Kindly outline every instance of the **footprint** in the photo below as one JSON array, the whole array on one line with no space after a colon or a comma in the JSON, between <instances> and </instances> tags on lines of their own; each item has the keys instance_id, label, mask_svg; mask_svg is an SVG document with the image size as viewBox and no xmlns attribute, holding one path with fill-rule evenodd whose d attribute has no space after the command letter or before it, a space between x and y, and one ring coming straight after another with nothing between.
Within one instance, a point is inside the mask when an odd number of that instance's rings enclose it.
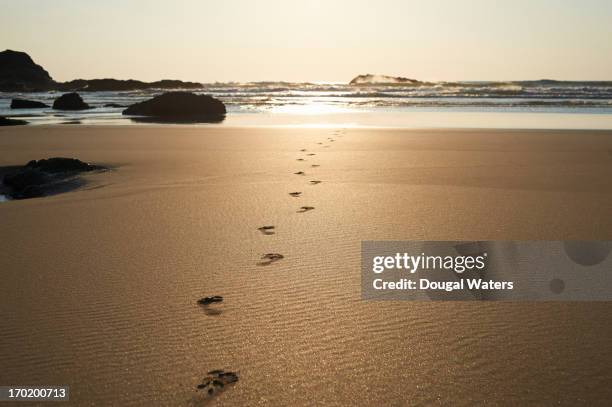
<instances>
[{"instance_id":1,"label":"footprint","mask_svg":"<svg viewBox=\"0 0 612 407\"><path fill-rule=\"evenodd\" d=\"M266 266L271 264L284 258L285 257L281 254L277 253L268 253L264 255L261 258L262 261L258 262L257 265L262 266Z\"/></svg>"},{"instance_id":2,"label":"footprint","mask_svg":"<svg viewBox=\"0 0 612 407\"><path fill-rule=\"evenodd\" d=\"M306 154L309 156L313 156L317 154L314 153L313 153Z\"/></svg>"},{"instance_id":3,"label":"footprint","mask_svg":"<svg viewBox=\"0 0 612 407\"><path fill-rule=\"evenodd\" d=\"M198 304L203 306L204 310L207 315L219 315L223 312L221 310L213 308L210 308L209 305L215 303L219 303L223 301L223 297L221 296L211 296L207 297L204 297L197 301Z\"/></svg>"},{"instance_id":4,"label":"footprint","mask_svg":"<svg viewBox=\"0 0 612 407\"><path fill-rule=\"evenodd\" d=\"M318 142L317 144L322 145L323 143L322 142Z\"/></svg>"},{"instance_id":5,"label":"footprint","mask_svg":"<svg viewBox=\"0 0 612 407\"><path fill-rule=\"evenodd\" d=\"M311 167L318 167L321 165L316 164L312 164Z\"/></svg>"},{"instance_id":6,"label":"footprint","mask_svg":"<svg viewBox=\"0 0 612 407\"><path fill-rule=\"evenodd\" d=\"M308 151L306 150L308 149L302 149L299 151L304 152Z\"/></svg>"},{"instance_id":7,"label":"footprint","mask_svg":"<svg viewBox=\"0 0 612 407\"><path fill-rule=\"evenodd\" d=\"M275 230L274 232L275 226L262 226L257 229L265 235L271 235L275 234Z\"/></svg>"},{"instance_id":8,"label":"footprint","mask_svg":"<svg viewBox=\"0 0 612 407\"><path fill-rule=\"evenodd\" d=\"M304 161L304 159L302 158L299 158L295 160L299 161Z\"/></svg>"},{"instance_id":9,"label":"footprint","mask_svg":"<svg viewBox=\"0 0 612 407\"><path fill-rule=\"evenodd\" d=\"M210 296L208 297L204 297L197 301L198 304L203 305L208 305L214 303L221 302L223 301L223 297L221 296Z\"/></svg>"},{"instance_id":10,"label":"footprint","mask_svg":"<svg viewBox=\"0 0 612 407\"><path fill-rule=\"evenodd\" d=\"M298 171L298 172L293 173L296 175L304 175L306 174L302 171Z\"/></svg>"},{"instance_id":11,"label":"footprint","mask_svg":"<svg viewBox=\"0 0 612 407\"><path fill-rule=\"evenodd\" d=\"M316 185L322 182L323 181L317 180L312 180L311 179L310 184L315 185Z\"/></svg>"},{"instance_id":12,"label":"footprint","mask_svg":"<svg viewBox=\"0 0 612 407\"><path fill-rule=\"evenodd\" d=\"M303 193L301 192L291 192L288 194L294 197L298 197Z\"/></svg>"},{"instance_id":13,"label":"footprint","mask_svg":"<svg viewBox=\"0 0 612 407\"><path fill-rule=\"evenodd\" d=\"M239 380L239 376L236 372L226 371L219 369L217 370L213 370L208 372L206 377L203 378L202 382L196 386L197 390L201 390L205 392L208 396L211 396L217 392L224 390L226 386L230 384L235 383Z\"/></svg>"},{"instance_id":14,"label":"footprint","mask_svg":"<svg viewBox=\"0 0 612 407\"><path fill-rule=\"evenodd\" d=\"M303 206L296 212L299 213L303 213L312 210L316 209L315 208L311 206Z\"/></svg>"},{"instance_id":15,"label":"footprint","mask_svg":"<svg viewBox=\"0 0 612 407\"><path fill-rule=\"evenodd\" d=\"M322 147L326 148L329 148L331 146L328 145L326 145Z\"/></svg>"}]
</instances>

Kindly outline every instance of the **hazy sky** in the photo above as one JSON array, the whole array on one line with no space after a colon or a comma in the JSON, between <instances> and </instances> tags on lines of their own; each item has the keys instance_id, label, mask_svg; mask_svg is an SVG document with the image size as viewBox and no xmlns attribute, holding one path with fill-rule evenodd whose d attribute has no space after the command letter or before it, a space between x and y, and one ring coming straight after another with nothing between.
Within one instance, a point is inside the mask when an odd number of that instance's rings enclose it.
<instances>
[{"instance_id":1,"label":"hazy sky","mask_svg":"<svg viewBox=\"0 0 612 407\"><path fill-rule=\"evenodd\" d=\"M502 80L542 78L612 80L612 0L322 0L198 0L188 1L0 0L0 47L26 51L57 80L109 77L154 80L168 78L208 82L269 80L346 82L359 73L401 75L424 80Z\"/></svg>"}]
</instances>

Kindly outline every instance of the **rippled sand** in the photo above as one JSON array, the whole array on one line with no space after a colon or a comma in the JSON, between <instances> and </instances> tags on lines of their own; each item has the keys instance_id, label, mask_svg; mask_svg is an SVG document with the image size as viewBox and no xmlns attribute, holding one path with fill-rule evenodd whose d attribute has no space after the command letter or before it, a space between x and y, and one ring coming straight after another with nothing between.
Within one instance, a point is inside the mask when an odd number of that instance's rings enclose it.
<instances>
[{"instance_id":1,"label":"rippled sand","mask_svg":"<svg viewBox=\"0 0 612 407\"><path fill-rule=\"evenodd\" d=\"M369 302L360 300L360 240L607 239L612 239L612 132L323 129L56 126L0 129L0 165L14 165L49 156L69 156L115 167L111 172L89 175L86 189L47 198L0 203L0 311L0 385L71 385L71 400L77 405L319 405L336 406L359 405L608 405L612 396L612 306L608 303L490 303ZM238 370L240 381L208 401L194 390L208 369ZM213 316L195 303L205 295L223 295L224 302L213 306L222 312ZM267 266L256 265L264 253L280 253L285 257ZM275 225L274 234L263 234L258 227ZM296 213L304 205L315 209Z\"/></svg>"}]
</instances>

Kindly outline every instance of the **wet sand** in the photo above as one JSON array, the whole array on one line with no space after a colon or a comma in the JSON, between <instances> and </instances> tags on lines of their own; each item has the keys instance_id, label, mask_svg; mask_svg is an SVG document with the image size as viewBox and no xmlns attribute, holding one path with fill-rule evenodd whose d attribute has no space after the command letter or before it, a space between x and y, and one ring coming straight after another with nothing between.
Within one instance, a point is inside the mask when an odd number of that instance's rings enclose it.
<instances>
[{"instance_id":1,"label":"wet sand","mask_svg":"<svg viewBox=\"0 0 612 407\"><path fill-rule=\"evenodd\" d=\"M85 176L89 184L80 190L45 198L0 203L0 311L0 385L71 385L71 400L77 405L331 405L607 405L612 397L612 306L608 303L490 303L368 302L360 300L360 241L365 240L511 240L612 239L612 132L590 131L307 129L156 126L95 127L79 126L25 127L0 129L0 165L9 166L51 156L65 156L114 167L113 171ZM237 370L241 379L208 401L196 393L196 385L213 369ZM203 296L223 295L211 314L195 302Z\"/></svg>"}]
</instances>

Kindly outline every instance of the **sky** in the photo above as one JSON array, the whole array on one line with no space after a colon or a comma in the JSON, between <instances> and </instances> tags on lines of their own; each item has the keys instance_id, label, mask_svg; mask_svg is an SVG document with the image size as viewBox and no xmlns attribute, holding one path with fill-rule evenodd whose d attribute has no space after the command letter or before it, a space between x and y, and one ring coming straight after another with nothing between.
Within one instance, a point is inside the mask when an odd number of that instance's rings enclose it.
<instances>
[{"instance_id":1,"label":"sky","mask_svg":"<svg viewBox=\"0 0 612 407\"><path fill-rule=\"evenodd\" d=\"M323 82L347 82L357 74L370 73L405 76L421 80L517 80L536 79L583 80L612 80L612 1L602 0L227 0L146 1L113 0L0 0L0 49L12 49L26 52L58 81L111 77L143 80L176 79L208 82L277 80Z\"/></svg>"}]
</instances>

